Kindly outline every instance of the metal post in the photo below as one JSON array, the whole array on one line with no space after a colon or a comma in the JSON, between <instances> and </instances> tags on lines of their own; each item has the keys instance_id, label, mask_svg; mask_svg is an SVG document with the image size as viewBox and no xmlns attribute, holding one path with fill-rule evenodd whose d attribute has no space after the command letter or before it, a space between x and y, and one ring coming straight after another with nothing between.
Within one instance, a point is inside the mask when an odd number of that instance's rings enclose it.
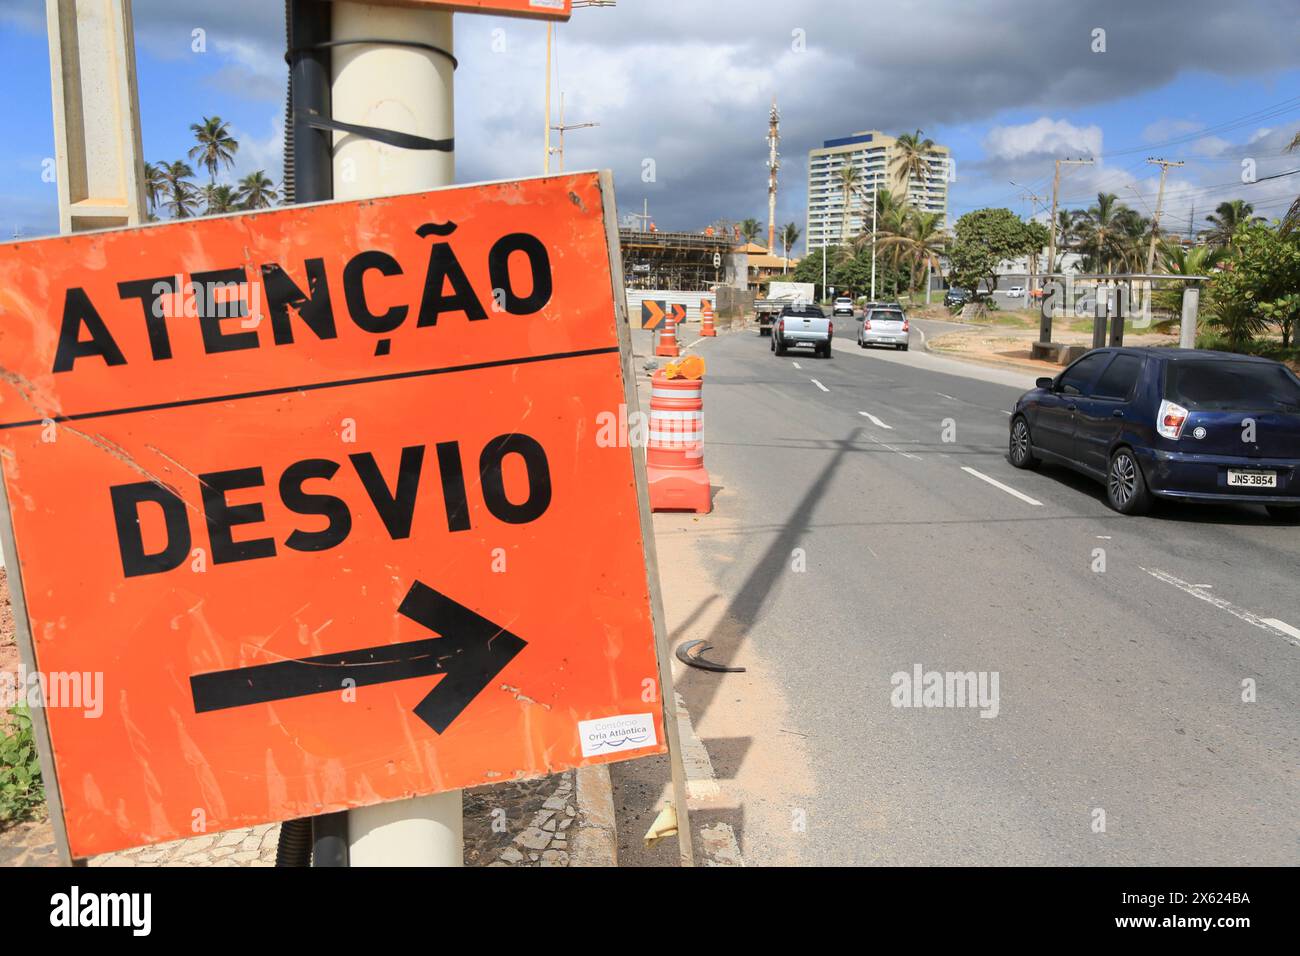
<instances>
[{"instance_id":1,"label":"metal post","mask_svg":"<svg viewBox=\"0 0 1300 956\"><path fill-rule=\"evenodd\" d=\"M1198 285L1189 285L1184 289L1182 301L1182 313L1180 333L1180 347L1187 349L1196 349L1197 322L1200 290Z\"/></svg>"},{"instance_id":2,"label":"metal post","mask_svg":"<svg viewBox=\"0 0 1300 956\"><path fill-rule=\"evenodd\" d=\"M311 117L329 118L331 114L330 81L330 53L328 48L315 48L330 40L330 5L322 0L290 0L289 39L292 163L292 201L297 203L325 201L333 198L332 154L331 133L308 125Z\"/></svg>"},{"instance_id":3,"label":"metal post","mask_svg":"<svg viewBox=\"0 0 1300 956\"><path fill-rule=\"evenodd\" d=\"M1096 349L1104 347L1106 342L1107 319L1109 312L1109 288L1099 281L1096 290L1094 309L1094 322L1092 348Z\"/></svg>"},{"instance_id":4,"label":"metal post","mask_svg":"<svg viewBox=\"0 0 1300 956\"><path fill-rule=\"evenodd\" d=\"M1113 305L1111 310L1109 343L1111 347L1123 347L1125 315L1126 311L1125 301L1128 297L1124 286L1116 284Z\"/></svg>"},{"instance_id":5,"label":"metal post","mask_svg":"<svg viewBox=\"0 0 1300 956\"><path fill-rule=\"evenodd\" d=\"M332 101L335 120L409 133L438 141L453 137L453 25L451 12L334 0L331 4L333 41L391 39L408 45L361 43L336 46L332 58ZM352 810L348 815L353 866L463 866L462 797L459 790ZM455 180L453 151L402 149L352 134L334 133L334 196L341 199L390 195L449 185ZM412 41L441 49L448 55L408 44Z\"/></svg>"}]
</instances>

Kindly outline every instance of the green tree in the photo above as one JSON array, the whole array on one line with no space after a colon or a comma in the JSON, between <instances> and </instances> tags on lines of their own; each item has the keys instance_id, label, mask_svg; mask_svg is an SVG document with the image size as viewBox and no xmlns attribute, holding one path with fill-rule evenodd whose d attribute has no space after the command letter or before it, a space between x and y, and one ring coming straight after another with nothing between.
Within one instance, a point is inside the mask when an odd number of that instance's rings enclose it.
<instances>
[{"instance_id":1,"label":"green tree","mask_svg":"<svg viewBox=\"0 0 1300 956\"><path fill-rule=\"evenodd\" d=\"M215 184L215 178L221 166L231 167L239 145L229 134L229 124L223 121L217 116L203 118L202 123L190 124L198 144L188 151L188 157L207 169L210 175L210 184Z\"/></svg>"},{"instance_id":2,"label":"green tree","mask_svg":"<svg viewBox=\"0 0 1300 956\"><path fill-rule=\"evenodd\" d=\"M963 215L956 222L949 257L950 265L949 276L952 283L972 290L972 296L980 299L979 284L986 280L991 290L996 284L996 270L999 264L1033 252L1034 244L1042 235L1031 228L1008 208L984 208Z\"/></svg>"},{"instance_id":3,"label":"green tree","mask_svg":"<svg viewBox=\"0 0 1300 956\"><path fill-rule=\"evenodd\" d=\"M205 208L204 215L213 215L229 213L235 211L239 208L235 190L231 186L224 184L210 184L201 188L200 192L203 197Z\"/></svg>"},{"instance_id":4,"label":"green tree","mask_svg":"<svg viewBox=\"0 0 1300 956\"><path fill-rule=\"evenodd\" d=\"M1243 351L1255 337L1273 324L1280 330L1284 350L1292 346L1300 313L1300 237L1266 224L1242 222L1232 237L1233 254L1208 285L1211 313L1207 323L1224 333L1233 351Z\"/></svg>"},{"instance_id":5,"label":"green tree","mask_svg":"<svg viewBox=\"0 0 1300 956\"><path fill-rule=\"evenodd\" d=\"M241 179L236 188L236 198L240 208L251 210L268 208L279 200L278 190L271 179L265 175L264 170L256 170Z\"/></svg>"},{"instance_id":6,"label":"green tree","mask_svg":"<svg viewBox=\"0 0 1300 956\"><path fill-rule=\"evenodd\" d=\"M1134 228L1133 211L1118 201L1118 195L1110 193L1099 193L1096 204L1090 207L1080 216L1078 224L1079 235L1078 248L1089 256L1091 269L1100 272L1112 273L1117 264L1123 267L1131 258Z\"/></svg>"},{"instance_id":7,"label":"green tree","mask_svg":"<svg viewBox=\"0 0 1300 956\"><path fill-rule=\"evenodd\" d=\"M932 271L938 271L942 277L940 256L948 240L942 230L942 217L938 213L918 213L906 216L898 228L879 240L878 245L898 254L891 262L892 266L904 268L908 275L909 292L924 280L928 304L930 292L928 278Z\"/></svg>"},{"instance_id":8,"label":"green tree","mask_svg":"<svg viewBox=\"0 0 1300 956\"><path fill-rule=\"evenodd\" d=\"M1226 249L1207 245L1185 248L1177 242L1166 242L1160 247L1159 257L1160 269L1174 276L1188 276L1209 275L1223 264L1228 254ZM1162 281L1152 293L1152 306L1170 317L1154 322L1152 327L1159 331L1167 331L1180 322L1183 294L1187 287L1201 283L1183 280L1175 281Z\"/></svg>"},{"instance_id":9,"label":"green tree","mask_svg":"<svg viewBox=\"0 0 1300 956\"><path fill-rule=\"evenodd\" d=\"M800 237L801 231L796 223L792 222L785 225L781 230L780 237L784 250L784 257L787 261L782 272L788 272L788 261L791 246L795 245Z\"/></svg>"},{"instance_id":10,"label":"green tree","mask_svg":"<svg viewBox=\"0 0 1300 956\"><path fill-rule=\"evenodd\" d=\"M198 190L187 180L195 174L193 170L186 162L178 161L161 164L161 175L166 185L166 191L168 198L164 203L173 218L186 218L194 215L198 207Z\"/></svg>"},{"instance_id":11,"label":"green tree","mask_svg":"<svg viewBox=\"0 0 1300 956\"><path fill-rule=\"evenodd\" d=\"M1240 198L1218 204L1215 213L1208 216L1207 221L1211 224L1210 228L1205 234L1207 241L1217 246L1231 246L1238 227L1243 224L1250 225L1264 222L1262 218L1252 215L1254 206Z\"/></svg>"},{"instance_id":12,"label":"green tree","mask_svg":"<svg viewBox=\"0 0 1300 956\"><path fill-rule=\"evenodd\" d=\"M852 162L846 161L844 165L840 168L837 175L843 196L842 241L847 244L849 237L849 229L851 217L851 196L858 188L860 181L859 169Z\"/></svg>"},{"instance_id":13,"label":"green tree","mask_svg":"<svg viewBox=\"0 0 1300 956\"><path fill-rule=\"evenodd\" d=\"M912 134L902 133L896 138L895 153L892 163L894 175L902 179L904 184L903 193L905 200L910 198L910 189L913 179L923 179L929 170L929 155L935 148L934 141L923 136L923 131L918 129Z\"/></svg>"},{"instance_id":14,"label":"green tree","mask_svg":"<svg viewBox=\"0 0 1300 956\"><path fill-rule=\"evenodd\" d=\"M158 206L168 187L168 183L164 173L164 165L146 162L144 166L144 186L148 209L149 213L156 213Z\"/></svg>"}]
</instances>

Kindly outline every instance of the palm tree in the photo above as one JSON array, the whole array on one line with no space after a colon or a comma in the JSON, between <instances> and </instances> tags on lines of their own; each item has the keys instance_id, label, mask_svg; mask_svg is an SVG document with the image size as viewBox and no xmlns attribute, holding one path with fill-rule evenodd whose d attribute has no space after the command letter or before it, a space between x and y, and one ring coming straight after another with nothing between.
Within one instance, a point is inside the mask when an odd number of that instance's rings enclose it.
<instances>
[{"instance_id":1,"label":"palm tree","mask_svg":"<svg viewBox=\"0 0 1300 956\"><path fill-rule=\"evenodd\" d=\"M262 170L256 170L239 181L236 192L237 201L242 209L253 209L270 208L278 199L278 191L272 180L268 178Z\"/></svg>"},{"instance_id":2,"label":"palm tree","mask_svg":"<svg viewBox=\"0 0 1300 956\"><path fill-rule=\"evenodd\" d=\"M796 223L792 222L784 226L780 234L780 238L784 248L784 254L785 262L783 268L783 273L788 271L789 250L792 245L796 244L801 234L801 230Z\"/></svg>"},{"instance_id":3,"label":"palm tree","mask_svg":"<svg viewBox=\"0 0 1300 956\"><path fill-rule=\"evenodd\" d=\"M1255 224L1263 221L1262 217L1252 215L1253 205L1241 199L1235 199L1230 201L1221 203L1217 206L1215 214L1209 215L1206 220L1212 224L1206 235L1211 244L1221 246L1231 246L1237 226L1243 224Z\"/></svg>"},{"instance_id":4,"label":"palm tree","mask_svg":"<svg viewBox=\"0 0 1300 956\"><path fill-rule=\"evenodd\" d=\"M235 189L225 184L210 184L200 189L205 205L204 215L213 215L229 213L238 210L238 199Z\"/></svg>"},{"instance_id":5,"label":"palm tree","mask_svg":"<svg viewBox=\"0 0 1300 956\"><path fill-rule=\"evenodd\" d=\"M1067 252L1076 248L1079 240L1079 228L1082 214L1073 210L1061 209L1057 211L1056 240L1056 250L1058 257L1056 262L1048 264L1050 272L1063 272L1064 257Z\"/></svg>"},{"instance_id":6,"label":"palm tree","mask_svg":"<svg viewBox=\"0 0 1300 956\"><path fill-rule=\"evenodd\" d=\"M184 160L161 164L161 175L165 183L169 197L164 204L171 214L172 218L186 218L194 215L197 209L198 194L193 184L187 180L195 174L193 170Z\"/></svg>"},{"instance_id":7,"label":"palm tree","mask_svg":"<svg viewBox=\"0 0 1300 956\"><path fill-rule=\"evenodd\" d=\"M222 165L229 167L233 165L234 156L240 144L229 135L229 125L216 116L203 118L202 123L192 124L190 128L197 141L197 145L189 150L188 156L207 169L210 175L210 183L215 184L215 176Z\"/></svg>"},{"instance_id":8,"label":"palm tree","mask_svg":"<svg viewBox=\"0 0 1300 956\"><path fill-rule=\"evenodd\" d=\"M853 193L857 190L860 181L859 170L852 162L847 161L838 171L838 178L843 194L842 242L847 244L849 235L850 213L850 200Z\"/></svg>"},{"instance_id":9,"label":"palm tree","mask_svg":"<svg viewBox=\"0 0 1300 956\"><path fill-rule=\"evenodd\" d=\"M746 244L754 243L757 237L760 235L762 227L758 220L753 218L747 218L741 222L740 227L741 235Z\"/></svg>"},{"instance_id":10,"label":"palm tree","mask_svg":"<svg viewBox=\"0 0 1300 956\"><path fill-rule=\"evenodd\" d=\"M1128 209L1119 201L1116 194L1099 192L1097 203L1081 215L1079 248L1088 254L1093 269L1110 273L1117 261L1124 261L1126 248L1126 220L1122 213Z\"/></svg>"},{"instance_id":11,"label":"palm tree","mask_svg":"<svg viewBox=\"0 0 1300 956\"><path fill-rule=\"evenodd\" d=\"M897 137L895 145L896 152L892 162L894 174L904 181L904 197L910 201L910 188L913 178L924 179L929 171L928 159L935 146L932 140L923 136L923 131L918 129L912 134L903 133Z\"/></svg>"},{"instance_id":12,"label":"palm tree","mask_svg":"<svg viewBox=\"0 0 1300 956\"><path fill-rule=\"evenodd\" d=\"M1159 254L1161 267L1172 276L1207 275L1219 268L1229 259L1229 249L1205 245L1185 248L1178 242L1166 242L1161 245ZM1153 323L1153 328L1159 331L1166 331L1179 323L1184 289L1194 283L1181 281L1162 282L1161 288L1152 292L1152 305L1171 316Z\"/></svg>"},{"instance_id":13,"label":"palm tree","mask_svg":"<svg viewBox=\"0 0 1300 956\"><path fill-rule=\"evenodd\" d=\"M932 270L941 270L940 255L947 240L942 231L942 214L916 212L905 206L901 222L891 223L891 232L879 241L880 245L895 253L894 264L906 264L911 278L910 288L914 288L923 271L926 281L926 303L930 303L930 284L929 279Z\"/></svg>"},{"instance_id":14,"label":"palm tree","mask_svg":"<svg viewBox=\"0 0 1300 956\"><path fill-rule=\"evenodd\" d=\"M164 173L164 167L158 164L146 162L144 166L144 186L148 209L151 213L155 213L168 185Z\"/></svg>"}]
</instances>

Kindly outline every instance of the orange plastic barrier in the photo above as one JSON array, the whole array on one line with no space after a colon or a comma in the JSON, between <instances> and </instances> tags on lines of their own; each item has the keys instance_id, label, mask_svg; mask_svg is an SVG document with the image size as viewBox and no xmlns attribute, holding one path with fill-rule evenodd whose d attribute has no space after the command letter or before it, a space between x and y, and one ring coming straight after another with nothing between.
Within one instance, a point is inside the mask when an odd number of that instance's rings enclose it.
<instances>
[{"instance_id":1,"label":"orange plastic barrier","mask_svg":"<svg viewBox=\"0 0 1300 956\"><path fill-rule=\"evenodd\" d=\"M714 322L714 311L711 302L706 299L701 301L701 309L702 321L701 336L706 337L716 337L717 334Z\"/></svg>"},{"instance_id":2,"label":"orange plastic barrier","mask_svg":"<svg viewBox=\"0 0 1300 956\"><path fill-rule=\"evenodd\" d=\"M660 330L655 352L656 356L677 357L680 353L676 331L677 323L672 310L668 310Z\"/></svg>"},{"instance_id":3,"label":"orange plastic barrier","mask_svg":"<svg viewBox=\"0 0 1300 956\"><path fill-rule=\"evenodd\" d=\"M668 378L662 369L652 375L649 440L647 447L647 471L651 506L653 511L688 511L704 514L711 512L710 480L703 464L702 379Z\"/></svg>"}]
</instances>

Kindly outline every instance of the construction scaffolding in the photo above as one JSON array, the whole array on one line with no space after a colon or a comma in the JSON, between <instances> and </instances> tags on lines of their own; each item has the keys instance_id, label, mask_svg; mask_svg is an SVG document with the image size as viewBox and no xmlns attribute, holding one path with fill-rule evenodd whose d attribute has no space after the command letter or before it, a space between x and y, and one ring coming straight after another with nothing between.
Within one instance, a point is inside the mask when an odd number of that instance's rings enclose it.
<instances>
[{"instance_id":1,"label":"construction scaffolding","mask_svg":"<svg viewBox=\"0 0 1300 956\"><path fill-rule=\"evenodd\" d=\"M699 233L647 231L620 229L621 254L625 281L628 289L647 289L701 291L726 282L734 243L731 236Z\"/></svg>"}]
</instances>

